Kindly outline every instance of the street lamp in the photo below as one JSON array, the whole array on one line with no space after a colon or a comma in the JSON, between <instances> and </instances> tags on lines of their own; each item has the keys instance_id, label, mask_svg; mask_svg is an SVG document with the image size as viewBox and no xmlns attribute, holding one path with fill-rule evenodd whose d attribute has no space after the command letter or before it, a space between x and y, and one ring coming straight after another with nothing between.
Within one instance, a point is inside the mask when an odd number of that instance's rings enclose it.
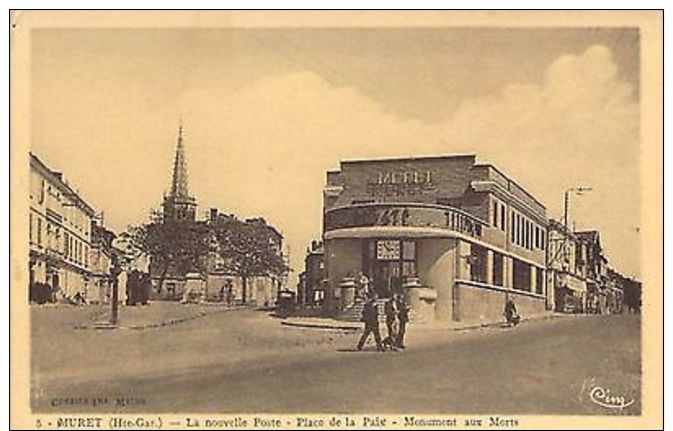
<instances>
[{"instance_id":1,"label":"street lamp","mask_svg":"<svg viewBox=\"0 0 673 431\"><path fill-rule=\"evenodd\" d=\"M571 193L577 195L581 195L587 192L592 191L592 187L579 186L577 187L573 187L565 191L564 196L564 226L567 232L568 228L568 215L569 197Z\"/></svg>"}]
</instances>

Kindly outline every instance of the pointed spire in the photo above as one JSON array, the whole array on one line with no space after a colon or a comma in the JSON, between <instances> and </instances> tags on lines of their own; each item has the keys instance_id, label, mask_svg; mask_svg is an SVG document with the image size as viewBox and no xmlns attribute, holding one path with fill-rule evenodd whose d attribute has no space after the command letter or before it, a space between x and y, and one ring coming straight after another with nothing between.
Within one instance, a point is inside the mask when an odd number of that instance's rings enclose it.
<instances>
[{"instance_id":1,"label":"pointed spire","mask_svg":"<svg viewBox=\"0 0 673 431\"><path fill-rule=\"evenodd\" d=\"M187 170L183 138L183 130L182 121L180 123L175 158L174 163L171 189L170 196L177 197L189 197Z\"/></svg>"}]
</instances>

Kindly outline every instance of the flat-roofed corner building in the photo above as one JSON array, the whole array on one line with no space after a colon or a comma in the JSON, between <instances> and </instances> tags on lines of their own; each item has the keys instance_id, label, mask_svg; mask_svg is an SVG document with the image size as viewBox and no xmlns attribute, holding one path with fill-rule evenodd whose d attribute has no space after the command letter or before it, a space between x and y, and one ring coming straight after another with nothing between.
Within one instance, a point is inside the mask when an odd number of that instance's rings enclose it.
<instances>
[{"instance_id":1,"label":"flat-roofed corner building","mask_svg":"<svg viewBox=\"0 0 673 431\"><path fill-rule=\"evenodd\" d=\"M329 171L324 192L324 210L323 231L328 288L324 304L329 313L338 313L356 305L358 294L353 292L354 281L366 275L370 288L383 298L397 291L409 297L414 314L426 320L489 321L501 319L506 300L513 297L522 315L545 313L545 266L547 217L544 205L514 181L491 164L477 163L476 155L450 155L444 156L371 160L342 161L339 170Z\"/></svg>"}]
</instances>

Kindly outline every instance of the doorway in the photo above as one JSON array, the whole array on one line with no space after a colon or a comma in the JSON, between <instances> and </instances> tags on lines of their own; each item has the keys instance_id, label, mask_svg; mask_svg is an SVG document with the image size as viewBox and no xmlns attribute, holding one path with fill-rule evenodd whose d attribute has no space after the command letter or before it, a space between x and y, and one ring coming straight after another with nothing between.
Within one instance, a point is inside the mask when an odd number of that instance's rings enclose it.
<instances>
[{"instance_id":1,"label":"doorway","mask_svg":"<svg viewBox=\"0 0 673 431\"><path fill-rule=\"evenodd\" d=\"M366 248L367 252L365 258L365 272L371 283L372 288L379 298L386 298L395 293L402 293L403 280L407 277L417 276L416 266L416 243L412 240L388 239L375 239L368 241Z\"/></svg>"}]
</instances>

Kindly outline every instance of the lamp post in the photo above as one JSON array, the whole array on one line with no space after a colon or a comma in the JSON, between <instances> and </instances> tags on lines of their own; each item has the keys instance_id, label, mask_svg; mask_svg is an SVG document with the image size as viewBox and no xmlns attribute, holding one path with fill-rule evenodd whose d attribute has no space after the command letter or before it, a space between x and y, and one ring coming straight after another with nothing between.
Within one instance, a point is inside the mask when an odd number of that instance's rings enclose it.
<instances>
[{"instance_id":1,"label":"lamp post","mask_svg":"<svg viewBox=\"0 0 673 431\"><path fill-rule=\"evenodd\" d=\"M573 187L565 191L564 196L564 216L563 218L564 222L564 226L567 232L568 226L568 217L569 197L571 193L577 195L581 195L587 192L592 191L591 187L580 186L576 187Z\"/></svg>"},{"instance_id":2,"label":"lamp post","mask_svg":"<svg viewBox=\"0 0 673 431\"><path fill-rule=\"evenodd\" d=\"M112 295L111 302L110 325L116 326L118 322L118 277L122 271L118 256L113 254L112 262L112 266L110 270L112 280Z\"/></svg>"}]
</instances>

